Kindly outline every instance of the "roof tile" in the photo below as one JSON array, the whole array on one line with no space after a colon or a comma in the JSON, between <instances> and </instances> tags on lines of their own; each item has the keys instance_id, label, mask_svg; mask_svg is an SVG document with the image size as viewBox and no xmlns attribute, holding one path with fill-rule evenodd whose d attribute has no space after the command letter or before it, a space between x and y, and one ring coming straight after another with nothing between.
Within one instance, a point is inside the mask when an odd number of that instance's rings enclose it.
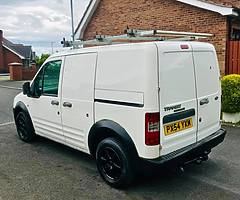
<instances>
[{"instance_id":1,"label":"roof tile","mask_svg":"<svg viewBox=\"0 0 240 200\"><path fill-rule=\"evenodd\" d=\"M3 38L3 44L7 46L8 48L12 49L12 50L20 55L26 59L30 59L32 50L32 47L30 46L26 46L22 44L15 44L5 38Z\"/></svg>"}]
</instances>

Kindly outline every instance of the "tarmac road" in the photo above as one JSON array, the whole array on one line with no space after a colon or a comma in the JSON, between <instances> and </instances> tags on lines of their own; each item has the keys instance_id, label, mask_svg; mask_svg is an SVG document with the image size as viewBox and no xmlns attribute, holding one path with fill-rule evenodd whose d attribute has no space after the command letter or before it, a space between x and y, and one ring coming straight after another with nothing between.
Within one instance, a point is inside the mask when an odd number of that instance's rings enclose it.
<instances>
[{"instance_id":1,"label":"tarmac road","mask_svg":"<svg viewBox=\"0 0 240 200\"><path fill-rule=\"evenodd\" d=\"M227 128L228 132L225 142L212 151L209 161L199 165L192 164L186 167L185 173L181 174L170 172L147 178L139 178L135 184L126 190L116 190L111 188L104 183L98 174L94 161L87 155L46 139L40 138L35 142L31 144L24 143L18 139L14 125L1 125L6 122L12 121L12 101L13 97L18 91L0 88L0 191L0 200L83 200L87 199L100 200L106 200L110 199L117 200L153 200L157 199L166 200L176 199L179 200L184 199L188 200L192 199L196 200L201 199L236 200L240 200L240 155L239 151L240 137L240 128Z\"/></svg>"},{"instance_id":2,"label":"tarmac road","mask_svg":"<svg viewBox=\"0 0 240 200\"><path fill-rule=\"evenodd\" d=\"M13 114L12 110L13 106L13 97L17 95L17 94L21 92L20 90L10 89L0 87L0 123L5 123L13 121Z\"/></svg>"}]
</instances>

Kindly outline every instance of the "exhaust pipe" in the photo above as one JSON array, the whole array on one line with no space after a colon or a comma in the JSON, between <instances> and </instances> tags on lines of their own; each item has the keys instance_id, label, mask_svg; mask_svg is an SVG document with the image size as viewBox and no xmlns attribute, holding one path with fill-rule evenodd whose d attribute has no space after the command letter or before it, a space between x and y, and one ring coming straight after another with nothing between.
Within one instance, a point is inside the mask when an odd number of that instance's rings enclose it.
<instances>
[{"instance_id":1,"label":"exhaust pipe","mask_svg":"<svg viewBox=\"0 0 240 200\"><path fill-rule=\"evenodd\" d=\"M175 173L179 174L180 175L184 173L185 171L183 164L182 166L178 166L178 167L174 169Z\"/></svg>"},{"instance_id":2,"label":"exhaust pipe","mask_svg":"<svg viewBox=\"0 0 240 200\"><path fill-rule=\"evenodd\" d=\"M197 164L201 164L203 161L207 161L209 158L208 154L204 154L206 155L201 156L195 160L196 165Z\"/></svg>"},{"instance_id":3,"label":"exhaust pipe","mask_svg":"<svg viewBox=\"0 0 240 200\"><path fill-rule=\"evenodd\" d=\"M200 165L203 161L202 157L200 157L196 159L195 162L196 164Z\"/></svg>"}]
</instances>

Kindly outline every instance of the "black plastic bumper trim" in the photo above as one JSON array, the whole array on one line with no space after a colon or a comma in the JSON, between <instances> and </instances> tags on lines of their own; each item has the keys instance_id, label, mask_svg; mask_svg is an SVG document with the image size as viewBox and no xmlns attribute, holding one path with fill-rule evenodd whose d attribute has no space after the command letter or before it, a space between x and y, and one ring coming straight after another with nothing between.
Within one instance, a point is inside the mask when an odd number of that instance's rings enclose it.
<instances>
[{"instance_id":1,"label":"black plastic bumper trim","mask_svg":"<svg viewBox=\"0 0 240 200\"><path fill-rule=\"evenodd\" d=\"M209 151L216 146L223 142L226 135L226 130L222 129L218 130L218 131L204 139L198 142L186 147L171 153L152 160L148 159L142 159L147 162L150 163L159 165L164 164L171 164L169 163L176 165L182 163L184 163L192 159L194 159L200 156L205 152L203 151Z\"/></svg>"}]
</instances>

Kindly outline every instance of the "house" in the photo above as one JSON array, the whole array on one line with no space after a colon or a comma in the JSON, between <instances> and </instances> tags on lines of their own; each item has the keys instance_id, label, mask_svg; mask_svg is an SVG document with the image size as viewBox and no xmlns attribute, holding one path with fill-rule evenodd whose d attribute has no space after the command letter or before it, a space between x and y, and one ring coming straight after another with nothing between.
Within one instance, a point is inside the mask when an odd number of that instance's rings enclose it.
<instances>
[{"instance_id":1,"label":"house","mask_svg":"<svg viewBox=\"0 0 240 200\"><path fill-rule=\"evenodd\" d=\"M75 37L83 40L94 38L96 33L106 35L117 35L122 34L124 29L127 27L134 29L155 29L171 31L181 31L205 33L210 33L215 34L213 38L206 40L215 45L219 60L222 75L223 74L240 73L240 0L91 0L75 32Z\"/></svg>"},{"instance_id":2,"label":"house","mask_svg":"<svg viewBox=\"0 0 240 200\"><path fill-rule=\"evenodd\" d=\"M30 46L26 46L22 44L15 44L3 37L3 32L4 31L0 30L0 73L5 73L9 72L9 67L7 66L11 63L21 63L25 69L30 68L35 59L35 54L32 50L32 47Z\"/></svg>"}]
</instances>

